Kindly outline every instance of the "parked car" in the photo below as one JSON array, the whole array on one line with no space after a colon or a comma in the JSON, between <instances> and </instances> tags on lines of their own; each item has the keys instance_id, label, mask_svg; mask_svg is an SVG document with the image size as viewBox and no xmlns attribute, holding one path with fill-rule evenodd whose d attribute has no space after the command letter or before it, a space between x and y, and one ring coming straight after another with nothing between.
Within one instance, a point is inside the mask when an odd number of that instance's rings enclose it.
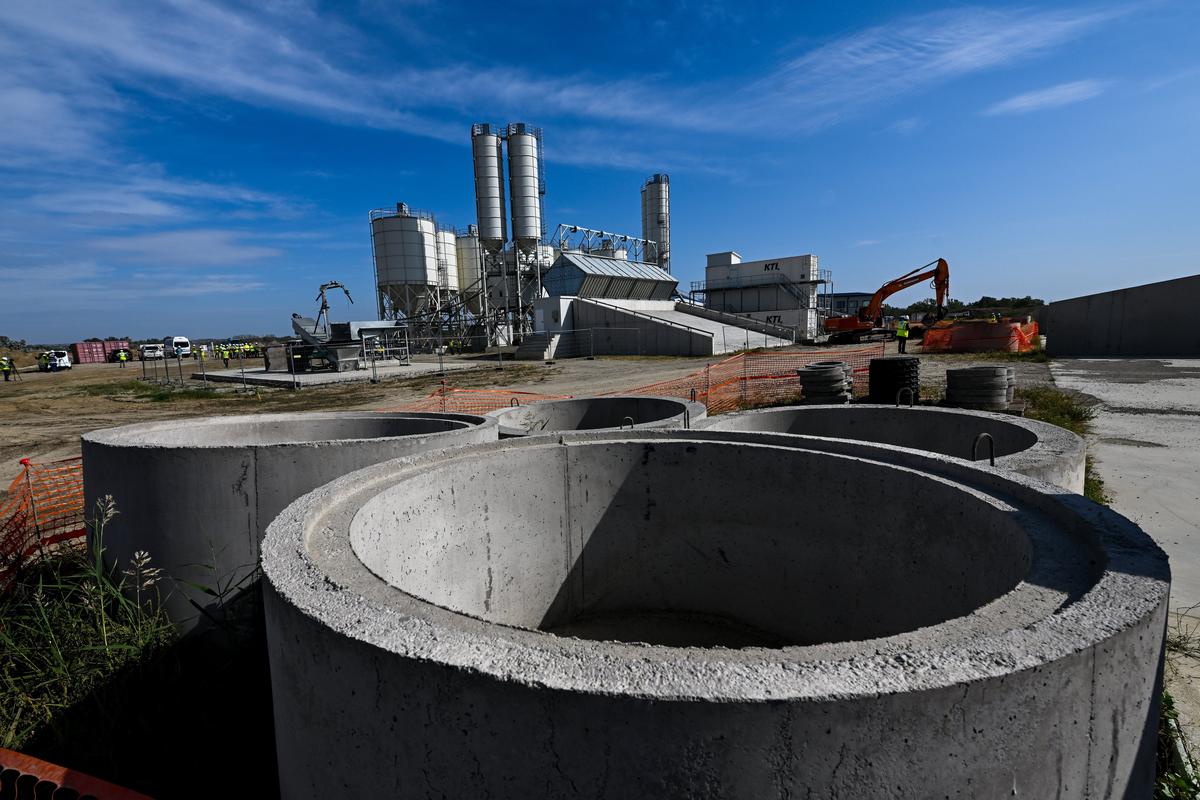
<instances>
[{"instance_id":1,"label":"parked car","mask_svg":"<svg viewBox=\"0 0 1200 800\"><path fill-rule=\"evenodd\" d=\"M54 369L71 369L72 365L68 351L64 350L49 350L43 352L38 360L39 370L45 372Z\"/></svg>"},{"instance_id":2,"label":"parked car","mask_svg":"<svg viewBox=\"0 0 1200 800\"><path fill-rule=\"evenodd\" d=\"M152 360L160 360L164 358L164 349L162 344L144 344L139 346L139 356L141 361Z\"/></svg>"}]
</instances>

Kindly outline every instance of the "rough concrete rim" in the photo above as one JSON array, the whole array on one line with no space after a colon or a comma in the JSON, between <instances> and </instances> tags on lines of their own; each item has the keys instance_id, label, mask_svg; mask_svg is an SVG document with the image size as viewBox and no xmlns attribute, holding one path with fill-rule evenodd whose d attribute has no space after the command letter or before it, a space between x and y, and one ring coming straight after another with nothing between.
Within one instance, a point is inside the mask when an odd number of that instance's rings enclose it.
<instances>
[{"instance_id":1,"label":"rough concrete rim","mask_svg":"<svg viewBox=\"0 0 1200 800\"><path fill-rule=\"evenodd\" d=\"M670 416L644 422L635 422L633 429L665 428L677 424L681 427L690 427L707 417L707 406L700 402L662 395L585 395L583 396L535 401L524 405L503 407L487 412L486 416L499 422L501 434L515 438L532 436L555 435L565 432L561 429L551 429L533 432L505 424L505 416L517 409L527 409L539 406L548 406L595 401L614 401L645 400L666 402L681 405L680 411ZM611 427L588 429L592 432L622 430L622 426L609 426Z\"/></svg>"},{"instance_id":2,"label":"rough concrete rim","mask_svg":"<svg viewBox=\"0 0 1200 800\"><path fill-rule=\"evenodd\" d=\"M383 412L366 410L362 411L290 412L194 417L163 421L137 423L89 431L81 435L82 440L111 447L214 450L227 449L264 449L290 447L301 445L332 445L354 442L400 440L419 437L437 437L467 427L489 428L499 426L494 418L479 415L438 412ZM401 435L342 438L317 438L297 437L262 443L233 442L173 441L166 438L156 439L155 434L177 434L182 428L213 429L247 423L273 422L278 423L357 419L376 421L409 419L444 420L463 424L452 430L419 432Z\"/></svg>"},{"instance_id":3,"label":"rough concrete rim","mask_svg":"<svg viewBox=\"0 0 1200 800\"><path fill-rule=\"evenodd\" d=\"M669 647L572 639L485 622L414 598L370 573L350 548L348 528L358 502L411 475L480 453L515 447L552 448L576 443L686 441L730 443L730 433L650 430L532 437L396 459L352 473L295 501L270 526L262 547L264 577L284 601L329 630L402 657L487 675L496 680L577 693L673 700L760 701L849 699L949 687L1036 668L1094 646L1141 621L1165 601L1170 582L1166 556L1142 530L1115 512L1054 486L1004 470L975 467L950 457L856 441L778 434L747 434L734 443L749 447L800 449L914 469L932 476L956 476L969 492L992 491L997 499L1037 500L1076 537L1093 530L1107 560L1097 580L1080 596L1036 620L973 636L970 615L907 634L838 645L733 650ZM961 627L966 637L920 641L930 630L946 626Z\"/></svg>"},{"instance_id":4,"label":"rough concrete rim","mask_svg":"<svg viewBox=\"0 0 1200 800\"><path fill-rule=\"evenodd\" d=\"M983 419L1024 429L1036 436L1036 442L1032 447L1007 455L996 457L997 466L1016 471L1038 468L1050 462L1066 459L1082 464L1086 451L1086 444L1083 439L1070 431L1052 424L1013 415L988 411L945 407L899 406L868 404L842 404L816 405L790 406L733 412L707 418L697 423L694 427L706 430L720 431L723 420L787 414L802 408L806 410L826 408L842 413L872 413L896 411L907 414L951 415ZM980 447L980 457L986 458L986 448ZM808 434L779 434L791 436L808 436ZM820 438L842 438L835 435Z\"/></svg>"}]
</instances>

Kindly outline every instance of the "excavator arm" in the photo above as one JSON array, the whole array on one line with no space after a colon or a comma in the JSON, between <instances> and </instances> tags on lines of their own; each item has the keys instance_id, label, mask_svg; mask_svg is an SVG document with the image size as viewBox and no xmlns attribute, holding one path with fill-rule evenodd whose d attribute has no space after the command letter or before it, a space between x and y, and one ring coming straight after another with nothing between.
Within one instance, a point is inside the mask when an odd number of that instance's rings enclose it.
<instances>
[{"instance_id":1,"label":"excavator arm","mask_svg":"<svg viewBox=\"0 0 1200 800\"><path fill-rule=\"evenodd\" d=\"M852 335L856 337L869 331L881 321L881 311L884 301L893 294L918 284L927 279L932 279L931 284L936 294L937 318L942 319L946 312L946 302L949 291L949 268L945 259L940 258L935 261L918 268L885 284L876 291L867 305L859 310L857 317L830 317L826 322L826 330L837 335Z\"/></svg>"},{"instance_id":2,"label":"excavator arm","mask_svg":"<svg viewBox=\"0 0 1200 800\"><path fill-rule=\"evenodd\" d=\"M859 316L862 321L874 324L879 318L883 302L892 295L932 277L931 285L936 294L937 319L945 317L945 304L949 289L949 271L948 264L943 258L933 261L883 285L872 297L867 307L860 309Z\"/></svg>"}]
</instances>

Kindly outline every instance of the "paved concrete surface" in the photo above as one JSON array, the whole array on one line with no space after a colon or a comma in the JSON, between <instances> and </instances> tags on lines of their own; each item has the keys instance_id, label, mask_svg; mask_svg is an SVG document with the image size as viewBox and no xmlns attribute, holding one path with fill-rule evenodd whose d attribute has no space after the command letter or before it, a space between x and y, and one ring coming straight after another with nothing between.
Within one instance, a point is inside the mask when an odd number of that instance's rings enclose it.
<instances>
[{"instance_id":1,"label":"paved concrete surface","mask_svg":"<svg viewBox=\"0 0 1200 800\"><path fill-rule=\"evenodd\" d=\"M285 797L408 794L466 797L816 796L1147 797L1153 777L1158 682L1168 585L1165 554L1131 522L1048 484L928 453L856 441L694 430L574 433L473 446L375 465L323 486L289 506L271 526L263 546L266 612L281 780ZM788 487L787 502L762 503L764 481ZM860 503L890 511L867 519L851 510Z\"/></svg>"},{"instance_id":2,"label":"paved concrete surface","mask_svg":"<svg viewBox=\"0 0 1200 800\"><path fill-rule=\"evenodd\" d=\"M1141 525L1169 553L1173 577L1171 595L1173 637L1191 639L1193 652L1200 647L1200 615L1195 608L1200 601L1200 359L1055 360L1051 367L1058 386L1086 393L1100 400L1090 445L1098 474L1103 478L1115 509ZM1166 682L1179 710L1181 726L1194 759L1200 754L1200 659L1174 648L1167 658Z\"/></svg>"},{"instance_id":3,"label":"paved concrete surface","mask_svg":"<svg viewBox=\"0 0 1200 800\"><path fill-rule=\"evenodd\" d=\"M480 366L477 363L446 358L441 366L437 361L412 361L409 365L387 364L378 364L375 373L380 380L414 377L436 373L444 367L446 373ZM300 373L295 376L295 383L301 386L312 386L342 383L365 382L371 380L373 375L370 369L342 372L324 372ZM293 376L285 372L268 372L262 367L245 370L245 384L250 385L288 388L293 386ZM207 371L207 380L216 382L240 384L244 378L240 369L220 370ZM197 370L189 376L194 380L202 380L202 374Z\"/></svg>"},{"instance_id":4,"label":"paved concrete surface","mask_svg":"<svg viewBox=\"0 0 1200 800\"><path fill-rule=\"evenodd\" d=\"M1172 608L1176 610L1200 604L1200 360L1090 359L1082 360L1054 360L1051 368L1058 387L1082 392L1101 401L1094 420L1091 447L1096 470L1104 480L1114 508L1142 526L1170 554L1172 565Z\"/></svg>"}]
</instances>

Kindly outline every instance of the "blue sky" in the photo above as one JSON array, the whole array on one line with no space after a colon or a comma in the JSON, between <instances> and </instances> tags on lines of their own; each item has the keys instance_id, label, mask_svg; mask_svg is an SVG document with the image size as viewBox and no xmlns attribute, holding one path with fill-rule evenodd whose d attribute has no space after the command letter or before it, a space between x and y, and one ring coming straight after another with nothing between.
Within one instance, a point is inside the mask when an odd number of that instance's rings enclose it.
<instances>
[{"instance_id":1,"label":"blue sky","mask_svg":"<svg viewBox=\"0 0 1200 800\"><path fill-rule=\"evenodd\" d=\"M639 234L641 181L654 171L672 174L673 270L683 285L702 277L705 253L734 248L748 259L816 252L838 290L866 290L940 255L951 263L953 297L1028 294L1054 299L1199 272L1200 5L1192 2L979 4L864 2L779 4L680 2L474 4L380 0L333 4L286 0L242 6L181 0L162 4L4 0L0 19L0 333L33 341L67 341L87 336L284 332L292 311L312 313L317 284L335 278L351 286L358 303L351 312L340 302L334 318L374 316L367 211L403 200L461 228L474 220L468 126L475 121L526 121L545 128L548 220Z\"/></svg>"}]
</instances>

